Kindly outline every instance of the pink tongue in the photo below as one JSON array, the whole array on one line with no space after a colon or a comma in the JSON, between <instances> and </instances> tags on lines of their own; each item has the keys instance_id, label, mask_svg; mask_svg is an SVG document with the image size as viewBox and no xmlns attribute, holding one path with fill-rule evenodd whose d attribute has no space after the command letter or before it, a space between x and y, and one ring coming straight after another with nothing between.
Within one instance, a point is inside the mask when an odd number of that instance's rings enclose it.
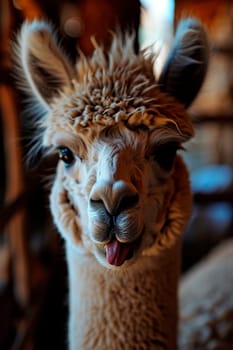
<instances>
[{"instance_id":1,"label":"pink tongue","mask_svg":"<svg viewBox=\"0 0 233 350\"><path fill-rule=\"evenodd\" d=\"M127 258L127 257L129 254L131 245L130 244L122 243L116 240L114 240L112 241L106 245L106 254L108 263L112 265L119 266L123 264Z\"/></svg>"}]
</instances>

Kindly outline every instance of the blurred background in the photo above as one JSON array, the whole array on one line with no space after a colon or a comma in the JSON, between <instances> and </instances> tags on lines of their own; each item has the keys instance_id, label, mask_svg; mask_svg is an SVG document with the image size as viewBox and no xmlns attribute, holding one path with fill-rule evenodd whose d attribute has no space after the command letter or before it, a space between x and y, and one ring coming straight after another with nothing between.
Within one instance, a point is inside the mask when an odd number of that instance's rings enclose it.
<instances>
[{"instance_id":1,"label":"blurred background","mask_svg":"<svg viewBox=\"0 0 233 350\"><path fill-rule=\"evenodd\" d=\"M110 40L109 29L114 30L117 25L124 31L132 27L136 31L135 50L149 46L159 55L154 73L158 74L170 47L177 21L184 16L196 16L204 22L209 33L211 49L210 67L200 95L190 108L190 112L194 125L196 136L186 147L186 151L182 152L190 170L194 201L193 214L183 238L183 273L201 259L216 245L233 235L233 1L225 0L120 0L0 0L0 7L0 254L0 349L5 350L54 349L61 350L66 348L67 291L63 244L53 225L49 211L48 197L57 159L50 158L41 160L39 155L32 158L28 166L26 159L28 153L33 147L33 137L35 133L33 122L25 112L26 98L17 90L12 59L12 44L23 21L41 18L49 19L57 28L66 51L73 62L77 59L77 47L87 55L91 55L93 48L89 37L93 35L108 47Z\"/></svg>"}]
</instances>

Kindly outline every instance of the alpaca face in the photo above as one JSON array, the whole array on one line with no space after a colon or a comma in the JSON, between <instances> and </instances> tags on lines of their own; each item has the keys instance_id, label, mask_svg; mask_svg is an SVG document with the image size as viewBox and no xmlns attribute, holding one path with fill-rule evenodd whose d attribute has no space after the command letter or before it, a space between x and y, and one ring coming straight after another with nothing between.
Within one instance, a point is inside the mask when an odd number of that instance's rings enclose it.
<instances>
[{"instance_id":1,"label":"alpaca face","mask_svg":"<svg viewBox=\"0 0 233 350\"><path fill-rule=\"evenodd\" d=\"M193 20L186 20L178 29L174 46L159 80L153 76L153 59L144 57L143 53L136 55L133 48L133 38L115 38L108 54L98 45L91 59L81 57L75 68L70 65L57 44L50 27L42 21L25 24L22 30L18 49L26 80L39 103L44 115L39 123L42 134L42 145L59 154L57 173L51 195L51 208L55 223L68 245L81 254L93 254L101 264L109 268L126 267L152 247L164 241L173 242L181 231L190 212L190 193L185 169L176 153L181 144L193 135L192 127L184 107L190 104L198 91L203 79L207 63L206 37L201 25Z\"/></svg>"},{"instance_id":2,"label":"alpaca face","mask_svg":"<svg viewBox=\"0 0 233 350\"><path fill-rule=\"evenodd\" d=\"M58 167L58 175L51 195L52 211L57 224L66 239L73 238L68 229L68 221L73 222L78 221L79 229L76 243L73 239L72 244L80 248L79 237L82 233L82 243L88 252L92 252L101 263L107 267L129 265L146 248L152 245L156 239L163 223L162 212L166 213L169 200L172 193L171 189L172 185L171 176L178 143L173 140L166 139L166 142L161 144L161 136L158 129L150 133L144 130L133 131L120 124L114 127L100 128L99 133L89 130L89 134L84 136L80 133L73 142L56 132L54 142L61 158ZM64 191L64 203L58 203L58 197Z\"/></svg>"}]
</instances>

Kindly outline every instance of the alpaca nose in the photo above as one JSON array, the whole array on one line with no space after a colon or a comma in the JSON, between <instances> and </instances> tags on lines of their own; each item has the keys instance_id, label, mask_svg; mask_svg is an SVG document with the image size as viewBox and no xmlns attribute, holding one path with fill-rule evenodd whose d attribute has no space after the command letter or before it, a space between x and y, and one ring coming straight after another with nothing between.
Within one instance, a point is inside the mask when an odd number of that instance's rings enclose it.
<instances>
[{"instance_id":1,"label":"alpaca nose","mask_svg":"<svg viewBox=\"0 0 233 350\"><path fill-rule=\"evenodd\" d=\"M90 195L90 204L92 208L97 210L104 208L110 215L115 216L123 211L134 208L138 204L139 200L139 196L137 191L133 185L122 180L117 181L112 183L105 181L101 181L94 185Z\"/></svg>"}]
</instances>

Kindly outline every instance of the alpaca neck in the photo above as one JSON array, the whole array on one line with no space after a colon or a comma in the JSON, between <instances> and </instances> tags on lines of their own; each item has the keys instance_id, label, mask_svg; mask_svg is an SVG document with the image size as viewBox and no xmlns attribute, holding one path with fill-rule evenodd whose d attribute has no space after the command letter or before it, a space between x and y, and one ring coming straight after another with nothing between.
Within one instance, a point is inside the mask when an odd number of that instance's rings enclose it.
<instances>
[{"instance_id":1,"label":"alpaca neck","mask_svg":"<svg viewBox=\"0 0 233 350\"><path fill-rule=\"evenodd\" d=\"M176 350L177 308L177 287L180 264L180 241L175 247L171 247L169 251L159 253L158 256L143 257L128 269L109 270L101 266L93 257L82 256L67 246L67 254L69 277L69 350L88 350L151 349L163 349Z\"/></svg>"}]
</instances>

